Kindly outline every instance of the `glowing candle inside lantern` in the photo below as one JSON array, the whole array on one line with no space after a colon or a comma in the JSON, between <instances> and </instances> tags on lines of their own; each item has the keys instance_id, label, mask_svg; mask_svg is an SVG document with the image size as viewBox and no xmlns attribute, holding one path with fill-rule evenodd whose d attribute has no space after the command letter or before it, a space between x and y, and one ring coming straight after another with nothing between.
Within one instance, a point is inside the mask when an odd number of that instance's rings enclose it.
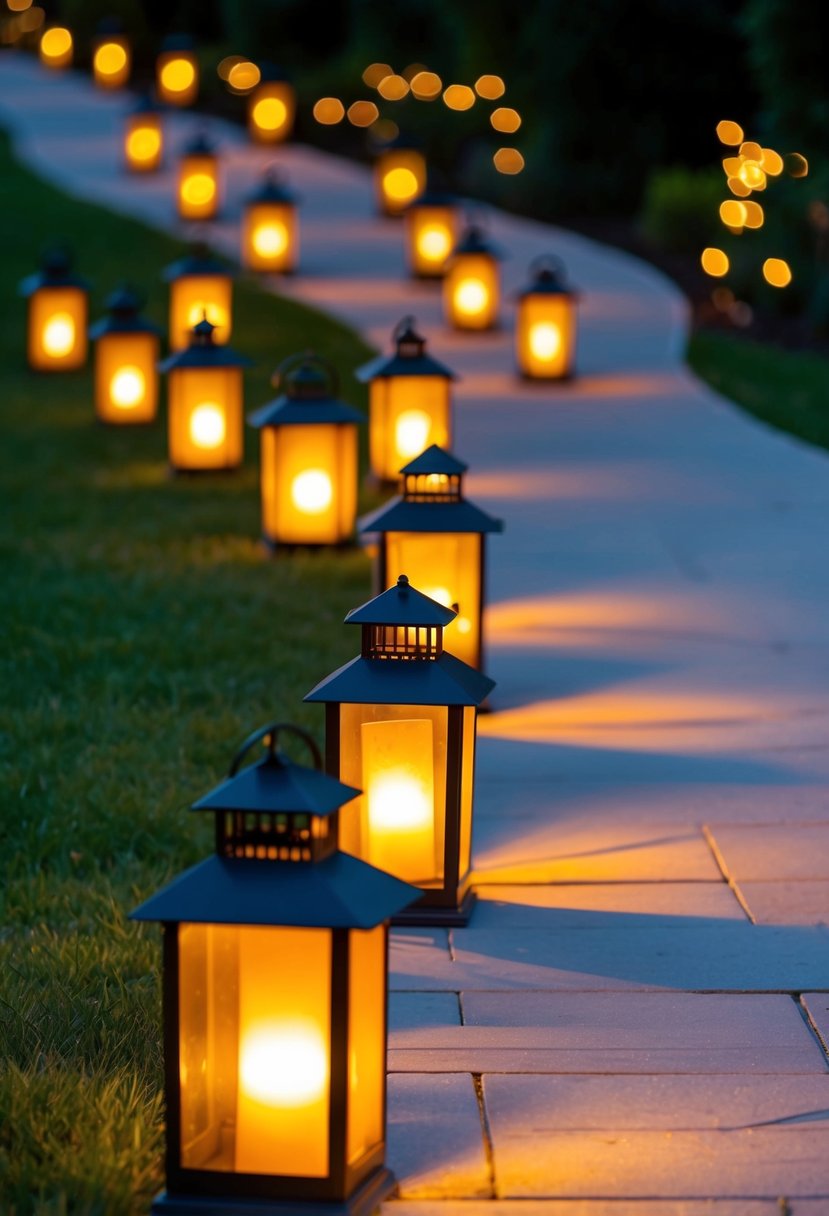
<instances>
[{"instance_id":1,"label":"glowing candle inside lantern","mask_svg":"<svg viewBox=\"0 0 829 1216\"><path fill-rule=\"evenodd\" d=\"M540 322L532 326L529 339L530 347L533 354L538 360L547 361L554 359L561 347L561 334L559 329L556 325L546 322Z\"/></svg>"},{"instance_id":2,"label":"glowing candle inside lantern","mask_svg":"<svg viewBox=\"0 0 829 1216\"><path fill-rule=\"evenodd\" d=\"M128 81L130 70L130 57L127 49L123 42L112 40L103 43L97 47L93 57L93 72L96 83L102 88L120 88Z\"/></svg>"},{"instance_id":3,"label":"glowing candle inside lantern","mask_svg":"<svg viewBox=\"0 0 829 1216\"><path fill-rule=\"evenodd\" d=\"M144 125L133 128L126 137L126 155L128 163L134 168L155 167L160 155L162 143L161 130L156 126Z\"/></svg>"},{"instance_id":4,"label":"glowing candle inside lantern","mask_svg":"<svg viewBox=\"0 0 829 1216\"><path fill-rule=\"evenodd\" d=\"M416 196L419 188L418 181L412 170L404 167L397 167L389 170L383 177L383 190L389 200L397 204L410 202Z\"/></svg>"},{"instance_id":5,"label":"glowing candle inside lantern","mask_svg":"<svg viewBox=\"0 0 829 1216\"><path fill-rule=\"evenodd\" d=\"M122 409L133 409L141 403L145 394L146 387L144 374L136 366L127 366L119 369L112 377L110 383L110 396L113 404Z\"/></svg>"},{"instance_id":6,"label":"glowing candle inside lantern","mask_svg":"<svg viewBox=\"0 0 829 1216\"><path fill-rule=\"evenodd\" d=\"M196 82L196 72L194 64L188 58L172 57L162 63L159 73L159 80L160 92L163 99L174 104L188 104L195 92Z\"/></svg>"},{"instance_id":7,"label":"glowing candle inside lantern","mask_svg":"<svg viewBox=\"0 0 829 1216\"><path fill-rule=\"evenodd\" d=\"M273 222L259 224L254 230L251 242L256 252L263 258L273 258L284 252L288 244L288 233L284 224Z\"/></svg>"},{"instance_id":8,"label":"glowing candle inside lantern","mask_svg":"<svg viewBox=\"0 0 829 1216\"><path fill-rule=\"evenodd\" d=\"M433 723L425 719L362 723L362 756L367 825L368 861L404 880L426 882L433 880L437 869L433 759Z\"/></svg>"},{"instance_id":9,"label":"glowing candle inside lantern","mask_svg":"<svg viewBox=\"0 0 829 1216\"><path fill-rule=\"evenodd\" d=\"M68 312L57 312L47 319L43 327L42 340L43 348L48 355L56 358L65 357L71 353L75 344L76 331L74 319Z\"/></svg>"},{"instance_id":10,"label":"glowing candle inside lantern","mask_svg":"<svg viewBox=\"0 0 829 1216\"><path fill-rule=\"evenodd\" d=\"M325 471L320 469L310 469L299 474L292 480L291 495L293 504L300 511L307 514L317 515L326 511L331 504L333 497L333 488L331 479Z\"/></svg>"},{"instance_id":11,"label":"glowing candle inside lantern","mask_svg":"<svg viewBox=\"0 0 829 1216\"><path fill-rule=\"evenodd\" d=\"M397 450L401 459L409 459L421 453L428 446L431 427L431 418L424 410L410 409L402 412L397 418L395 436Z\"/></svg>"},{"instance_id":12,"label":"glowing candle inside lantern","mask_svg":"<svg viewBox=\"0 0 829 1216\"><path fill-rule=\"evenodd\" d=\"M446 260L451 248L452 234L448 228L442 225L430 224L421 229L417 237L418 250L422 257L431 262L442 262Z\"/></svg>"},{"instance_id":13,"label":"glowing candle inside lantern","mask_svg":"<svg viewBox=\"0 0 829 1216\"><path fill-rule=\"evenodd\" d=\"M251 119L262 132L274 132L279 130L285 122L288 116L287 107L281 99L273 97L264 97L256 102L252 109Z\"/></svg>"},{"instance_id":14,"label":"glowing candle inside lantern","mask_svg":"<svg viewBox=\"0 0 829 1216\"><path fill-rule=\"evenodd\" d=\"M224 442L226 434L226 426L225 413L217 403L207 402L196 406L190 417L189 430L191 440L197 447L210 450L218 447Z\"/></svg>"},{"instance_id":15,"label":"glowing candle inside lantern","mask_svg":"<svg viewBox=\"0 0 829 1216\"><path fill-rule=\"evenodd\" d=\"M454 299L458 311L467 318L476 318L485 312L488 302L488 291L485 283L479 279L473 278L464 278L459 281L455 289Z\"/></svg>"},{"instance_id":16,"label":"glowing candle inside lantern","mask_svg":"<svg viewBox=\"0 0 829 1216\"><path fill-rule=\"evenodd\" d=\"M184 178L181 187L181 197L188 205L201 207L210 202L215 197L216 185L214 178L209 174L201 172L191 174Z\"/></svg>"}]
</instances>

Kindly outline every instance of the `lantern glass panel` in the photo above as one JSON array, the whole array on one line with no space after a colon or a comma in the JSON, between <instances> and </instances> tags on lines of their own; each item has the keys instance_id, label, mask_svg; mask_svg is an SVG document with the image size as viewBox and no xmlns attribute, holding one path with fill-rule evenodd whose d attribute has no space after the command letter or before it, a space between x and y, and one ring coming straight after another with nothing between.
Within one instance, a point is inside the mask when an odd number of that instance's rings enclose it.
<instances>
[{"instance_id":1,"label":"lantern glass panel","mask_svg":"<svg viewBox=\"0 0 829 1216\"><path fill-rule=\"evenodd\" d=\"M250 96L248 104L248 126L251 137L258 143L273 143L282 142L290 136L293 127L295 111L295 92L292 85L284 81L272 81L261 84Z\"/></svg>"},{"instance_id":2,"label":"lantern glass panel","mask_svg":"<svg viewBox=\"0 0 829 1216\"><path fill-rule=\"evenodd\" d=\"M444 304L447 321L456 328L467 329L488 329L496 323L499 309L500 279L498 263L489 254L471 253L457 256L448 268L444 282Z\"/></svg>"},{"instance_id":3,"label":"lantern glass panel","mask_svg":"<svg viewBox=\"0 0 829 1216\"><path fill-rule=\"evenodd\" d=\"M448 711L446 706L345 704L340 706L340 779L365 791L341 812L341 847L364 860L422 888L442 886L444 874L444 829L446 814Z\"/></svg>"},{"instance_id":4,"label":"lantern glass panel","mask_svg":"<svg viewBox=\"0 0 829 1216\"><path fill-rule=\"evenodd\" d=\"M173 350L186 349L189 343L193 327L205 318L215 327L212 337L214 345L224 345L230 340L232 325L232 282L228 275L187 275L170 282L170 345Z\"/></svg>"},{"instance_id":5,"label":"lantern glass panel","mask_svg":"<svg viewBox=\"0 0 829 1216\"><path fill-rule=\"evenodd\" d=\"M385 929L382 925L367 931L351 930L349 936L350 965L349 1010L349 1092L347 1130L347 1161L351 1166L381 1144L384 1138L385 1057L386 952Z\"/></svg>"},{"instance_id":6,"label":"lantern glass panel","mask_svg":"<svg viewBox=\"0 0 829 1216\"><path fill-rule=\"evenodd\" d=\"M471 870L471 857L476 731L477 709L467 705L463 710L462 737L461 794L459 848L459 887L463 885Z\"/></svg>"},{"instance_id":7,"label":"lantern glass panel","mask_svg":"<svg viewBox=\"0 0 829 1216\"><path fill-rule=\"evenodd\" d=\"M135 172L153 172L160 166L163 148L163 138L161 120L157 115L130 115L126 125L124 139L124 154L126 163L129 169Z\"/></svg>"},{"instance_id":8,"label":"lantern glass panel","mask_svg":"<svg viewBox=\"0 0 829 1216\"><path fill-rule=\"evenodd\" d=\"M242 371L237 367L175 369L170 372L168 421L169 459L173 468L181 470L204 470L234 467L242 462L243 449Z\"/></svg>"},{"instance_id":9,"label":"lantern glass panel","mask_svg":"<svg viewBox=\"0 0 829 1216\"><path fill-rule=\"evenodd\" d=\"M195 56L184 52L165 52L157 57L157 90L160 101L179 106L187 106L193 103L197 97L199 84L198 68Z\"/></svg>"},{"instance_id":10,"label":"lantern glass panel","mask_svg":"<svg viewBox=\"0 0 829 1216\"><path fill-rule=\"evenodd\" d=\"M244 214L243 229L243 251L246 264L254 270L285 272L293 270L296 264L298 239L295 207L290 204L265 202L250 205Z\"/></svg>"},{"instance_id":11,"label":"lantern glass panel","mask_svg":"<svg viewBox=\"0 0 829 1216\"><path fill-rule=\"evenodd\" d=\"M329 1148L332 934L326 929L182 924L179 929L179 1046L181 1165L185 1169L316 1178L328 1175Z\"/></svg>"},{"instance_id":12,"label":"lantern glass panel","mask_svg":"<svg viewBox=\"0 0 829 1216\"><path fill-rule=\"evenodd\" d=\"M412 149L392 149L381 154L375 165L375 186L380 210L389 215L401 214L425 189L426 179L426 164L423 156L419 151Z\"/></svg>"},{"instance_id":13,"label":"lantern glass panel","mask_svg":"<svg viewBox=\"0 0 829 1216\"><path fill-rule=\"evenodd\" d=\"M566 295L540 294L525 296L519 303L516 334L518 365L523 374L534 377L561 378L569 375L572 365L575 334L573 300Z\"/></svg>"},{"instance_id":14,"label":"lantern glass panel","mask_svg":"<svg viewBox=\"0 0 829 1216\"><path fill-rule=\"evenodd\" d=\"M156 367L158 357L159 339L154 333L111 333L98 338L95 348L95 398L97 415L102 421L114 423L143 423L151 421L156 416L158 401L158 377Z\"/></svg>"},{"instance_id":15,"label":"lantern glass panel","mask_svg":"<svg viewBox=\"0 0 829 1216\"><path fill-rule=\"evenodd\" d=\"M406 215L406 245L409 268L412 275L424 277L441 277L447 261L457 240L458 221L455 208L449 205L420 205L411 209Z\"/></svg>"},{"instance_id":16,"label":"lantern glass panel","mask_svg":"<svg viewBox=\"0 0 829 1216\"><path fill-rule=\"evenodd\" d=\"M293 544L337 544L348 538L353 530L356 511L357 477L357 444L356 425L322 424L302 424L263 428L261 439L261 480L263 531L274 543Z\"/></svg>"},{"instance_id":17,"label":"lantern glass panel","mask_svg":"<svg viewBox=\"0 0 829 1216\"><path fill-rule=\"evenodd\" d=\"M211 155L191 155L183 158L180 166L177 193L180 218L191 219L210 219L216 215L218 208L218 168L216 159Z\"/></svg>"},{"instance_id":18,"label":"lantern glass panel","mask_svg":"<svg viewBox=\"0 0 829 1216\"><path fill-rule=\"evenodd\" d=\"M434 443L445 448L452 447L450 382L442 376L403 376L376 377L370 384L370 462L375 475L385 480L396 481L401 467Z\"/></svg>"},{"instance_id":19,"label":"lantern glass panel","mask_svg":"<svg viewBox=\"0 0 829 1216\"><path fill-rule=\"evenodd\" d=\"M472 666L478 665L480 651L481 559L481 535L477 533L431 533L387 532L385 536L387 582L394 580L401 571L406 572L412 584L425 594L448 607L456 606L458 615L444 629L444 649Z\"/></svg>"},{"instance_id":20,"label":"lantern glass panel","mask_svg":"<svg viewBox=\"0 0 829 1216\"><path fill-rule=\"evenodd\" d=\"M68 286L41 288L29 298L28 345L28 357L30 366L38 370L69 370L83 367L87 356L87 294L82 288Z\"/></svg>"}]
</instances>

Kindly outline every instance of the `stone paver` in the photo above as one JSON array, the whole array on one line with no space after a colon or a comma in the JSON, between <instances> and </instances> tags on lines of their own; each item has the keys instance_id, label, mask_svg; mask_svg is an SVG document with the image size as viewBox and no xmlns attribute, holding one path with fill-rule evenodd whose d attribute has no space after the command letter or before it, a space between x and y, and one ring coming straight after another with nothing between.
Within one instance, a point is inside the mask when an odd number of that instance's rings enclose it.
<instances>
[{"instance_id":1,"label":"stone paver","mask_svg":"<svg viewBox=\"0 0 829 1216\"><path fill-rule=\"evenodd\" d=\"M490 1169L487 1159L477 1097L472 1078L466 1075L390 1075L388 1084L389 1114L387 1159L398 1180L401 1198L424 1198L487 1197L492 1193Z\"/></svg>"},{"instance_id":2,"label":"stone paver","mask_svg":"<svg viewBox=\"0 0 829 1216\"><path fill-rule=\"evenodd\" d=\"M675 928L696 927L703 921L724 919L745 921L746 914L731 888L724 882L666 882L647 883L631 882L539 885L479 885L473 924L476 929L492 928L505 929L549 928L554 924L557 931L579 928L617 927L621 924L645 928L664 922Z\"/></svg>"},{"instance_id":3,"label":"stone paver","mask_svg":"<svg viewBox=\"0 0 829 1216\"><path fill-rule=\"evenodd\" d=\"M811 1023L815 1028L826 1051L829 1052L829 994L824 993L804 993L801 999Z\"/></svg>"},{"instance_id":4,"label":"stone paver","mask_svg":"<svg viewBox=\"0 0 829 1216\"><path fill-rule=\"evenodd\" d=\"M707 830L728 876L738 883L754 880L784 881L829 880L829 823L800 823L788 825L731 825L713 824Z\"/></svg>"},{"instance_id":5,"label":"stone paver","mask_svg":"<svg viewBox=\"0 0 829 1216\"><path fill-rule=\"evenodd\" d=\"M734 885L754 921L759 924L787 924L824 925L829 924L829 880L805 880L801 881L742 881Z\"/></svg>"},{"instance_id":6,"label":"stone paver","mask_svg":"<svg viewBox=\"0 0 829 1216\"><path fill-rule=\"evenodd\" d=\"M384 1205L383 1210L391 1216L396 1212L400 1216L634 1216L630 1200L542 1200L524 1199L517 1200L435 1202L423 1201L398 1201ZM825 1200L799 1200L786 1212L777 1200L729 1200L721 1201L701 1200L648 1200L636 1199L635 1216L826 1216L826 1205L820 1211L811 1204L825 1204Z\"/></svg>"}]
</instances>

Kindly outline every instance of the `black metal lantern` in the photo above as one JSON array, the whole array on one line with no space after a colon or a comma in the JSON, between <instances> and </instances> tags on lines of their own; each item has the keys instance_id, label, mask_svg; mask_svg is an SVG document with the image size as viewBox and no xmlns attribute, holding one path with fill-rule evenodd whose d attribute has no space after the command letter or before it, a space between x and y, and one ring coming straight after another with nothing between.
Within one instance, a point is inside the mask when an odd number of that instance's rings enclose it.
<instances>
[{"instance_id":1,"label":"black metal lantern","mask_svg":"<svg viewBox=\"0 0 829 1216\"><path fill-rule=\"evenodd\" d=\"M169 343L171 350L185 349L189 343L193 327L206 317L215 328L214 341L217 345L227 343L230 339L232 330L233 272L227 265L214 256L204 243L198 241L193 243L187 254L164 268L162 277L169 285Z\"/></svg>"},{"instance_id":2,"label":"black metal lantern","mask_svg":"<svg viewBox=\"0 0 829 1216\"><path fill-rule=\"evenodd\" d=\"M71 255L65 249L55 248L44 254L39 271L25 278L19 285L20 294L27 299L27 356L29 367L38 371L77 370L85 365L88 347L87 334L89 282L73 273Z\"/></svg>"},{"instance_id":3,"label":"black metal lantern","mask_svg":"<svg viewBox=\"0 0 829 1216\"><path fill-rule=\"evenodd\" d=\"M163 129L161 109L150 94L146 93L140 96L125 118L123 137L123 148L125 167L131 172L144 173L159 170L163 156Z\"/></svg>"},{"instance_id":4,"label":"black metal lantern","mask_svg":"<svg viewBox=\"0 0 829 1216\"><path fill-rule=\"evenodd\" d=\"M295 271L299 254L299 222L296 196L289 190L284 175L271 168L266 172L260 185L244 201L241 242L242 263L251 269L266 272L291 273Z\"/></svg>"},{"instance_id":5,"label":"black metal lantern","mask_svg":"<svg viewBox=\"0 0 829 1216\"><path fill-rule=\"evenodd\" d=\"M176 197L179 218L187 220L211 220L217 217L220 206L220 161L214 143L202 132L184 146L179 162Z\"/></svg>"},{"instance_id":6,"label":"black metal lantern","mask_svg":"<svg viewBox=\"0 0 829 1216\"><path fill-rule=\"evenodd\" d=\"M433 444L451 446L453 429L451 384L457 377L450 369L427 353L425 339L415 330L415 318L404 317L393 332L394 350L392 356L379 356L361 367L356 374L359 381L369 384L369 449L371 472L378 481L396 483L401 466Z\"/></svg>"},{"instance_id":7,"label":"black metal lantern","mask_svg":"<svg viewBox=\"0 0 829 1216\"><path fill-rule=\"evenodd\" d=\"M405 225L404 240L407 264L411 275L416 278L433 279L442 277L449 257L457 242L461 224L460 201L457 197L435 184L435 174L430 170L425 191L411 203L404 213Z\"/></svg>"},{"instance_id":8,"label":"black metal lantern","mask_svg":"<svg viewBox=\"0 0 829 1216\"><path fill-rule=\"evenodd\" d=\"M539 257L530 267L531 281L518 295L515 335L516 360L520 374L526 378L566 380L572 376L576 338L576 306L579 295L566 282L563 263L556 256Z\"/></svg>"},{"instance_id":9,"label":"black metal lantern","mask_svg":"<svg viewBox=\"0 0 829 1216\"><path fill-rule=\"evenodd\" d=\"M159 328L140 315L141 300L131 288L123 287L112 294L107 301L107 314L90 328L89 335L94 343L95 405L97 418L103 422L119 425L151 422L156 416L158 401L158 362L160 335Z\"/></svg>"},{"instance_id":10,"label":"black metal lantern","mask_svg":"<svg viewBox=\"0 0 829 1216\"><path fill-rule=\"evenodd\" d=\"M304 699L326 704L326 766L329 773L365 791L342 815L341 845L351 853L417 886L422 894L418 902L395 918L394 924L465 925L475 899L471 886L471 849L477 708L494 686L494 682L443 649L443 630L457 614L413 588L402 574L393 587L347 615L346 622L362 627L362 654L319 683Z\"/></svg>"},{"instance_id":11,"label":"black metal lantern","mask_svg":"<svg viewBox=\"0 0 829 1216\"><path fill-rule=\"evenodd\" d=\"M401 469L401 494L357 523L360 534L377 537L377 555L375 561L375 590L383 591L401 568L407 570L412 581L431 598L453 608L458 615L446 627L443 641L450 652L479 670L483 670L483 618L485 591L485 534L502 531L504 522L489 515L463 496L463 478L468 466L435 444Z\"/></svg>"},{"instance_id":12,"label":"black metal lantern","mask_svg":"<svg viewBox=\"0 0 829 1216\"><path fill-rule=\"evenodd\" d=\"M501 256L495 245L489 241L481 228L473 224L466 229L451 254L443 280L443 304L445 318L450 327L461 330L488 330L497 326L500 307L501 281L499 261Z\"/></svg>"},{"instance_id":13,"label":"black metal lantern","mask_svg":"<svg viewBox=\"0 0 829 1216\"><path fill-rule=\"evenodd\" d=\"M391 1191L395 1180L384 1164L388 919L417 894L410 886L338 850L339 809L359 792L320 772L321 758L313 740L301 729L276 722L251 735L235 757L227 780L192 807L215 815L216 852L155 894L132 914L134 919L164 924L163 983L166 1114L166 1190L152 1205L156 1216L236 1216L244 1211L259 1216L368 1216ZM317 767L302 767L277 751L278 736L288 732L304 740ZM256 764L240 767L251 748L264 739L268 754Z\"/></svg>"}]
</instances>

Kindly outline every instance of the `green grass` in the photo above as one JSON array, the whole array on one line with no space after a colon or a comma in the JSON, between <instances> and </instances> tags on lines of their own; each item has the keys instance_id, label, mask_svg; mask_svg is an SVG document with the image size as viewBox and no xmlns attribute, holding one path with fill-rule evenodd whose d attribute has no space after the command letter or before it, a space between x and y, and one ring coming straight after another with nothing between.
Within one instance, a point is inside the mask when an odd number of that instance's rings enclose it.
<instances>
[{"instance_id":1,"label":"green grass","mask_svg":"<svg viewBox=\"0 0 829 1216\"><path fill-rule=\"evenodd\" d=\"M239 739L271 717L293 719L321 733L320 709L301 705L302 694L355 651L354 631L341 626L344 613L369 594L368 562L360 553L301 553L268 561L260 550L256 436L248 434L246 467L239 476L169 479L163 427L109 430L93 423L90 374L37 377L24 367L24 309L16 283L34 268L43 245L62 236L77 250L77 269L94 280L93 318L116 282L125 278L148 293L148 314L163 323L166 297L158 272L182 251L176 242L94 207L65 198L13 164L5 140L0 145L0 268L2 396L0 400L0 689L0 859L0 1212L43 1216L144 1213L163 1176L158 934L126 921L128 911L170 876L210 851L210 826L185 808L220 778ZM368 353L353 333L317 314L264 293L244 279L237 288L234 344L258 360L246 383L249 408L272 397L269 374L284 356L312 345L338 364L350 400L363 400L348 374Z\"/></svg>"},{"instance_id":2,"label":"green grass","mask_svg":"<svg viewBox=\"0 0 829 1216\"><path fill-rule=\"evenodd\" d=\"M692 369L720 393L736 402L762 421L817 446L829 448L829 360L817 354L793 352L739 338L699 330L691 338L687 359Z\"/></svg>"}]
</instances>

